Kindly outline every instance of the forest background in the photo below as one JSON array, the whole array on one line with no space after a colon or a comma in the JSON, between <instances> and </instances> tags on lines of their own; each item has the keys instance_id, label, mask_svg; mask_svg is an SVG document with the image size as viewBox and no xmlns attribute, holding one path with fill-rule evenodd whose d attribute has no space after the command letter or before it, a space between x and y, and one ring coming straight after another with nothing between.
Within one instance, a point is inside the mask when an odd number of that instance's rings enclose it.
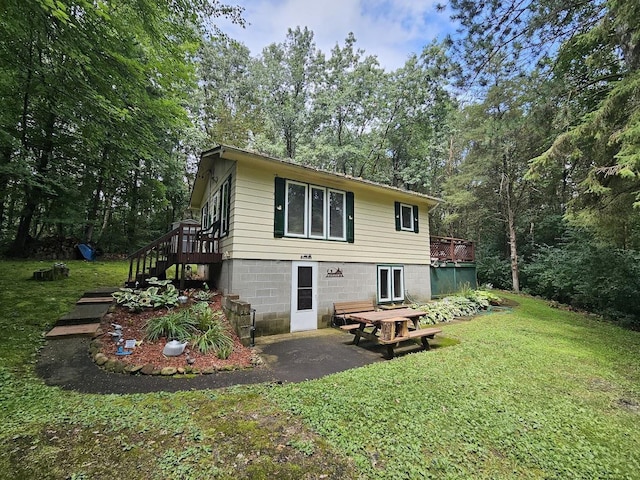
<instances>
[{"instance_id":1,"label":"forest background","mask_svg":"<svg viewBox=\"0 0 640 480\"><path fill-rule=\"evenodd\" d=\"M221 142L310 165L444 198L431 217L431 235L453 236L476 241L479 282L530 293L593 311L626 326L640 329L640 3L625 0L451 1L447 5L461 29L441 43L432 42L394 71L383 70L376 57L360 49L351 33L328 53L317 49L312 30L292 25L280 43L273 43L254 57L241 40L223 35L214 25L221 16L243 25L242 9L210 0L157 1L4 0L0 8L0 247L7 256L33 256L43 243L74 241L95 243L104 253L129 253L169 230L171 223L184 218L199 152Z\"/></svg>"}]
</instances>

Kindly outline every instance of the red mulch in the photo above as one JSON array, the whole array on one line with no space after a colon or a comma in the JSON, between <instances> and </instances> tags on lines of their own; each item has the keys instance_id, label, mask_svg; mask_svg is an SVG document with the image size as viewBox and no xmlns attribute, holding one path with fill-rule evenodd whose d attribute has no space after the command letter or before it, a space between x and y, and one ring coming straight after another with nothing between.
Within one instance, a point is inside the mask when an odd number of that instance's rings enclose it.
<instances>
[{"instance_id":1,"label":"red mulch","mask_svg":"<svg viewBox=\"0 0 640 480\"><path fill-rule=\"evenodd\" d=\"M167 309L163 308L155 310L147 309L139 313L132 313L125 307L117 306L115 311L106 315L101 325L102 334L99 338L101 342L100 351L110 359L116 360L128 365L140 365L151 364L160 369L164 367L188 367L187 356L194 360L191 367L200 371L207 369L223 370L249 368L253 366L252 360L254 353L251 348L243 346L224 315L221 320L226 325L228 334L234 339L234 347L230 356L224 360L218 358L215 353L201 354L198 350L187 345L185 352L177 357L165 357L162 352L168 339L162 338L153 342L147 340L145 336L145 323L151 318L169 313ZM111 324L118 324L122 326L123 340L135 339L143 343L135 347L130 355L116 355L116 343L107 332L114 331ZM217 295L208 302L213 311L221 310L221 296ZM187 308L195 302L190 298L186 304L174 308L176 309Z\"/></svg>"}]
</instances>

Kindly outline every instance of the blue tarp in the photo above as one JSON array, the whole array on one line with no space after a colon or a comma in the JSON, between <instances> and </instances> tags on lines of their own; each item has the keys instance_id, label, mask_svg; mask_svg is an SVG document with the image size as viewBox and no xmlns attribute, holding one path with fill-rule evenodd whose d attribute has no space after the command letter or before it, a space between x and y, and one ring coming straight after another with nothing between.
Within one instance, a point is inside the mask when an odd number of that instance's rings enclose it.
<instances>
[{"instance_id":1,"label":"blue tarp","mask_svg":"<svg viewBox=\"0 0 640 480\"><path fill-rule=\"evenodd\" d=\"M95 249L85 244L78 244L77 246L82 255L86 260L90 261L94 261L96 257L96 254Z\"/></svg>"}]
</instances>

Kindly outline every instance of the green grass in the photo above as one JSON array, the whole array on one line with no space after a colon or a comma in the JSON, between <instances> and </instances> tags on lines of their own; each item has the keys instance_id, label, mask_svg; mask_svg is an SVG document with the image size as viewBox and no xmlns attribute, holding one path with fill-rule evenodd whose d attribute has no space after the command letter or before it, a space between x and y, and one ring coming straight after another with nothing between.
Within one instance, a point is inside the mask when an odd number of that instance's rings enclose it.
<instances>
[{"instance_id":1,"label":"green grass","mask_svg":"<svg viewBox=\"0 0 640 480\"><path fill-rule=\"evenodd\" d=\"M346 372L303 385L289 385L273 392L272 397L298 415L336 447L354 458L359 469L368 478L640 478L640 369L637 355L640 350L640 335L585 316L551 309L539 300L517 297L521 305L511 313L499 313L479 317L470 322L443 326L444 334L461 340L459 345Z\"/></svg>"},{"instance_id":2,"label":"green grass","mask_svg":"<svg viewBox=\"0 0 640 480\"><path fill-rule=\"evenodd\" d=\"M121 286L128 269L126 262L101 263L69 262L70 278L61 281L40 283L29 280L32 272L53 262L3 262L0 283L0 434L0 479L127 478L171 479L210 478L384 478L640 478L640 333L623 330L589 316L553 309L540 300L513 296L521 305L511 312L484 315L468 322L441 325L451 347L408 355L312 381L283 386L261 385L211 391L125 395L86 395L45 386L32 371L44 333L58 317L69 311L84 291L99 286Z\"/></svg>"}]
</instances>

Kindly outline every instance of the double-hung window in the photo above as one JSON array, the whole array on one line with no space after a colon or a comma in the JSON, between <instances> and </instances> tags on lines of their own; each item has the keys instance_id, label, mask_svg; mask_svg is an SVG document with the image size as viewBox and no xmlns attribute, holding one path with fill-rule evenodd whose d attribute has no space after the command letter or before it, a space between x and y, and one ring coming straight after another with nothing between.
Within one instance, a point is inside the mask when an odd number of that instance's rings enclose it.
<instances>
[{"instance_id":1,"label":"double-hung window","mask_svg":"<svg viewBox=\"0 0 640 480\"><path fill-rule=\"evenodd\" d=\"M207 230L210 226L209 207L209 202L206 202L202 208L201 215L201 222L202 228L203 230Z\"/></svg>"},{"instance_id":2,"label":"double-hung window","mask_svg":"<svg viewBox=\"0 0 640 480\"><path fill-rule=\"evenodd\" d=\"M403 266L385 265L380 265L377 267L378 285L378 303L400 301L404 301L404 270Z\"/></svg>"},{"instance_id":3,"label":"double-hung window","mask_svg":"<svg viewBox=\"0 0 640 480\"><path fill-rule=\"evenodd\" d=\"M291 180L287 180L276 177L275 200L274 237L293 237L353 242L353 193Z\"/></svg>"},{"instance_id":4,"label":"double-hung window","mask_svg":"<svg viewBox=\"0 0 640 480\"><path fill-rule=\"evenodd\" d=\"M210 196L208 202L202 207L202 226L204 230L211 228L215 235L216 231L219 237L225 236L229 233L230 215L231 185L231 176L228 176L217 191Z\"/></svg>"}]
</instances>

